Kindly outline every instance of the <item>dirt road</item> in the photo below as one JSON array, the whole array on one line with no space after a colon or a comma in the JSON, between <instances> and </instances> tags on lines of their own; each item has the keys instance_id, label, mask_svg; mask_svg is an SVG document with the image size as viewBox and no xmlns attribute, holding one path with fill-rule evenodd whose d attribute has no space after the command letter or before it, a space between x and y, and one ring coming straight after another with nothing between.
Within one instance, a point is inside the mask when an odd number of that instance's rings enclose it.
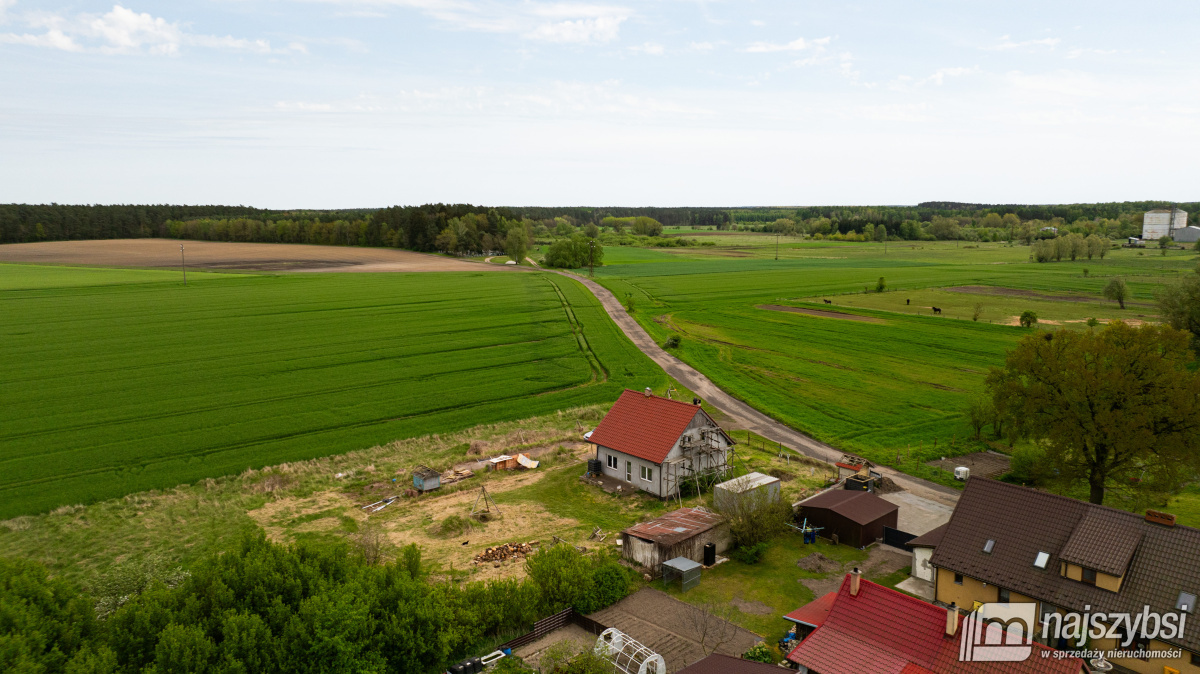
<instances>
[{"instance_id":1,"label":"dirt road","mask_svg":"<svg viewBox=\"0 0 1200 674\"><path fill-rule=\"evenodd\" d=\"M771 418L738 399L724 392L703 374L662 349L628 313L618 299L607 289L591 280L571 273L558 271L558 273L578 280L596 296L610 316L639 349L663 368L668 374L734 420L735 424L771 440L788 446L803 454L829 462L837 462L842 456L843 452L797 431ZM960 491L905 474L880 465L877 471L893 480L900 486L918 496L951 506L957 502Z\"/></svg>"}]
</instances>

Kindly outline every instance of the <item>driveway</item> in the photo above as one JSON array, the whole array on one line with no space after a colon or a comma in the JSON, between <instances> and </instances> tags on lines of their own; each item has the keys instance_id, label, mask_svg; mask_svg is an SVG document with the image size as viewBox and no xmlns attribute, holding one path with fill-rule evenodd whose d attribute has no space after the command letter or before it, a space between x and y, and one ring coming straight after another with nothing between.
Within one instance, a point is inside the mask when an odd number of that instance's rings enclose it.
<instances>
[{"instance_id":1,"label":"driveway","mask_svg":"<svg viewBox=\"0 0 1200 674\"><path fill-rule=\"evenodd\" d=\"M953 511L953 507L940 502L919 496L911 492L897 492L881 495L881 498L899 506L897 528L919 536L948 522Z\"/></svg>"},{"instance_id":2,"label":"driveway","mask_svg":"<svg viewBox=\"0 0 1200 674\"><path fill-rule=\"evenodd\" d=\"M665 372L728 416L740 427L748 429L764 437L792 448L798 452L831 463L841 460L843 452L797 431L771 418L738 399L724 392L703 374L662 349L628 313L618 299L608 290L592 280L567 272L555 271L560 274L581 282L600 302L610 316L640 350L663 368ZM884 466L879 466L874 470L891 479L907 491L920 497L952 508L959 498L958 490L904 474Z\"/></svg>"}]
</instances>

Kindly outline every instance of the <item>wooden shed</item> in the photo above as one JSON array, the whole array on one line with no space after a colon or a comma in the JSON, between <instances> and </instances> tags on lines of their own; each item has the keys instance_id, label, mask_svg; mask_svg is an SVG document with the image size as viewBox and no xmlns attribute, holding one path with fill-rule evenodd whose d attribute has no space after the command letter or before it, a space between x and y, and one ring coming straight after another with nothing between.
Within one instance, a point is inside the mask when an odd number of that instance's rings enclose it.
<instances>
[{"instance_id":1,"label":"wooden shed","mask_svg":"<svg viewBox=\"0 0 1200 674\"><path fill-rule=\"evenodd\" d=\"M431 491L440 488L440 473L426 466L422 465L416 467L413 472L413 485L416 490L420 492Z\"/></svg>"},{"instance_id":2,"label":"wooden shed","mask_svg":"<svg viewBox=\"0 0 1200 674\"><path fill-rule=\"evenodd\" d=\"M818 494L800 503L798 518L807 519L809 526L824 527L820 533L822 537L831 539L836 535L839 543L861 548L882 539L884 526L897 528L899 506L869 492L833 489Z\"/></svg>"},{"instance_id":3,"label":"wooden shed","mask_svg":"<svg viewBox=\"0 0 1200 674\"><path fill-rule=\"evenodd\" d=\"M621 535L622 557L658 573L663 562L679 557L685 557L696 562L702 562L704 545L713 542L718 554L730 548L731 540L728 524L721 516L706 510L697 508L680 508L648 522L639 523L623 531Z\"/></svg>"}]
</instances>

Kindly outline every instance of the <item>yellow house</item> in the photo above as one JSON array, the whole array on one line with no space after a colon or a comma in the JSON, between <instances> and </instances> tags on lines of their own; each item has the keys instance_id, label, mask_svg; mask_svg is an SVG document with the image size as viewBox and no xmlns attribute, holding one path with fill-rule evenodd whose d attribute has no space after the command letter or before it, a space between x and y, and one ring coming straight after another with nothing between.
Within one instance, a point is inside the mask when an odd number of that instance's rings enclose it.
<instances>
[{"instance_id":1,"label":"yellow house","mask_svg":"<svg viewBox=\"0 0 1200 674\"><path fill-rule=\"evenodd\" d=\"M1143 516L993 480L971 478L929 560L934 570L935 600L968 612L984 602L1036 602L1039 642L1060 649L1159 651L1170 657L1113 657L1114 671L1144 674L1200 674L1200 618L1195 607L1200 591L1200 530L1175 524L1173 516L1152 511ZM1068 614L1142 614L1146 612L1176 615L1183 623L1181 634L1148 640L1137 638L1123 650L1114 639L1100 638L1080 644L1041 639L1043 625L1061 623ZM1115 621L1100 622L1111 629Z\"/></svg>"}]
</instances>

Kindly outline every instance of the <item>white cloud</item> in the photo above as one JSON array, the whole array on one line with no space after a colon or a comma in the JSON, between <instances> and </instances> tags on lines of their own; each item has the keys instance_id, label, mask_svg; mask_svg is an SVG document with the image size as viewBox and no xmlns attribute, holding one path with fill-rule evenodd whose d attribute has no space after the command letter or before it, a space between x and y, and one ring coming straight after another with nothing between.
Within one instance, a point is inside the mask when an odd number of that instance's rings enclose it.
<instances>
[{"instance_id":1,"label":"white cloud","mask_svg":"<svg viewBox=\"0 0 1200 674\"><path fill-rule=\"evenodd\" d=\"M95 51L103 53L147 53L161 55L177 55L181 47L190 46L229 51L240 51L265 54L274 53L306 53L307 49L302 43L294 42L283 48L272 48L270 41L188 33L179 24L147 13L140 13L115 4L112 10L102 15L80 14L74 17L66 17L56 14L31 14L24 19L31 28L45 28L44 34L0 34L0 42L73 51Z\"/></svg>"},{"instance_id":2,"label":"white cloud","mask_svg":"<svg viewBox=\"0 0 1200 674\"><path fill-rule=\"evenodd\" d=\"M751 20L750 23L752 26L759 27L764 27L767 25L765 21L759 20Z\"/></svg>"},{"instance_id":3,"label":"white cloud","mask_svg":"<svg viewBox=\"0 0 1200 674\"><path fill-rule=\"evenodd\" d=\"M1022 50L1027 51L1042 48L1054 49L1061 41L1059 38L1048 38L1028 40L1020 42L1014 42L1009 35L1003 35L996 44L980 47L984 50L993 51Z\"/></svg>"},{"instance_id":4,"label":"white cloud","mask_svg":"<svg viewBox=\"0 0 1200 674\"><path fill-rule=\"evenodd\" d=\"M66 51L82 51L82 47L69 36L56 29L52 29L40 35L6 33L8 34L0 34L0 43L14 44L38 47L44 47L60 49Z\"/></svg>"},{"instance_id":5,"label":"white cloud","mask_svg":"<svg viewBox=\"0 0 1200 674\"><path fill-rule=\"evenodd\" d=\"M714 49L715 45L711 42L692 42L688 45L690 49L696 51L710 51Z\"/></svg>"},{"instance_id":6,"label":"white cloud","mask_svg":"<svg viewBox=\"0 0 1200 674\"><path fill-rule=\"evenodd\" d=\"M783 44L764 42L754 42L743 50L752 53L765 53L791 51L800 51L810 49L821 51L829 44L832 38L828 36L814 40L807 40L803 38L799 38L790 42Z\"/></svg>"},{"instance_id":7,"label":"white cloud","mask_svg":"<svg viewBox=\"0 0 1200 674\"><path fill-rule=\"evenodd\" d=\"M607 42L617 38L620 24L628 18L624 16L604 16L600 17L562 21L554 23L540 25L522 35L529 39L558 43L592 43Z\"/></svg>"},{"instance_id":8,"label":"white cloud","mask_svg":"<svg viewBox=\"0 0 1200 674\"><path fill-rule=\"evenodd\" d=\"M932 75L925 79L922 83L929 83L937 86L941 86L947 77L959 77L974 73L979 71L978 66L969 68L959 67L941 68Z\"/></svg>"},{"instance_id":9,"label":"white cloud","mask_svg":"<svg viewBox=\"0 0 1200 674\"><path fill-rule=\"evenodd\" d=\"M0 0L0 22L4 21L7 8L15 5L17 0Z\"/></svg>"},{"instance_id":10,"label":"white cloud","mask_svg":"<svg viewBox=\"0 0 1200 674\"><path fill-rule=\"evenodd\" d=\"M1078 48L1070 50L1067 54L1067 58L1074 59L1084 55L1110 55L1119 53L1121 51L1116 49L1103 50L1105 49L1085 48Z\"/></svg>"},{"instance_id":11,"label":"white cloud","mask_svg":"<svg viewBox=\"0 0 1200 674\"><path fill-rule=\"evenodd\" d=\"M643 53L648 55L657 56L663 55L666 52L664 46L660 44L651 42L645 42L644 44L637 46L630 47L631 51Z\"/></svg>"}]
</instances>

